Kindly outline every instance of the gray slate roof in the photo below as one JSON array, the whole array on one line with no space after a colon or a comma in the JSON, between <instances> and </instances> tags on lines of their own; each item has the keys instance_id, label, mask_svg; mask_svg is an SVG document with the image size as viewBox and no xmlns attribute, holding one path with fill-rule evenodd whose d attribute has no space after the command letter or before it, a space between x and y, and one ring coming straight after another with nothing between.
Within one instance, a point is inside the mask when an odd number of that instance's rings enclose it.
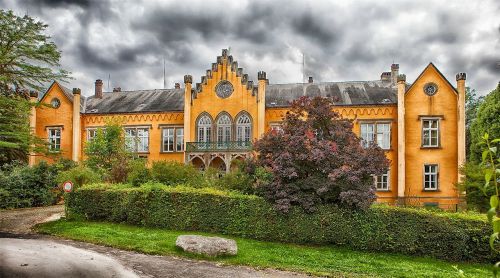
<instances>
[{"instance_id":1,"label":"gray slate roof","mask_svg":"<svg viewBox=\"0 0 500 278\"><path fill-rule=\"evenodd\" d=\"M348 82L331 82L309 83L283 84L271 84L266 86L266 107L288 107L293 100L303 96L313 97L318 96L328 97L332 99L335 105L369 105L392 104L397 103L397 87L388 82L380 81L350 81ZM82 98L83 113L94 114L149 112L183 111L184 107L184 89L157 89L153 90L124 91L118 92L105 92L102 99L98 99L93 96Z\"/></svg>"},{"instance_id":2,"label":"gray slate roof","mask_svg":"<svg viewBox=\"0 0 500 278\"><path fill-rule=\"evenodd\" d=\"M156 89L154 90L142 90L132 91L110 92L104 92L102 98L100 99L93 96L87 97L85 101L85 108L84 113L106 114L107 113L123 113L146 112L179 111L183 111L184 107L184 89Z\"/></svg>"},{"instance_id":3,"label":"gray slate roof","mask_svg":"<svg viewBox=\"0 0 500 278\"><path fill-rule=\"evenodd\" d=\"M397 87L391 84L391 82L376 80L378 81L358 81L336 82L305 83L287 84L271 84L266 87L266 107L287 107L294 100L304 96L312 97L319 96L331 98L335 105L366 105L389 104L393 104L397 103Z\"/></svg>"}]
</instances>

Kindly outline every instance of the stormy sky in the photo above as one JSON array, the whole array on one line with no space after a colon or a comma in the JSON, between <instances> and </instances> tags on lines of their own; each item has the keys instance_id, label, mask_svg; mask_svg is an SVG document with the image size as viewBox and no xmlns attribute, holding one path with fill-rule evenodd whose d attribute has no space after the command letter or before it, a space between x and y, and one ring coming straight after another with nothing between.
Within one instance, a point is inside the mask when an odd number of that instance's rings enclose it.
<instances>
[{"instance_id":1,"label":"stormy sky","mask_svg":"<svg viewBox=\"0 0 500 278\"><path fill-rule=\"evenodd\" d=\"M0 0L0 8L13 10L19 15L27 14L49 24L47 32L62 52L62 66L72 72L73 79L65 86L82 88L84 95L93 94L95 79L103 79L106 91L110 74L110 89L120 86L124 90L163 88L163 63L165 59L167 88L172 88L175 82L181 83L185 74L192 74L194 82L199 82L201 76L221 52L221 48L230 48L230 53L249 76L255 81L258 70L265 70L271 83L294 83L303 81L303 53L305 57L305 76L313 76L316 81L377 80L383 71L389 71L393 62L400 64L400 72L407 74L407 82L412 82L431 60L454 85L456 72L467 72L467 85L484 94L495 88L500 79L500 0L471 1L390 1L386 0L368 1L248 1L240 0L218 1L195 0L169 1L131 0L127 1L95 0Z\"/></svg>"}]
</instances>

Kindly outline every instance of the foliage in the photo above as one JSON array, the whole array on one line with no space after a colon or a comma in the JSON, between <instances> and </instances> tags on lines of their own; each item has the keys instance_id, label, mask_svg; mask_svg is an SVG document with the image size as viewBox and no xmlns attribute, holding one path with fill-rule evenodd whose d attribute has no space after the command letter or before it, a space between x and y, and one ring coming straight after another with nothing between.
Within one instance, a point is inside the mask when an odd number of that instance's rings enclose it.
<instances>
[{"instance_id":1,"label":"foliage","mask_svg":"<svg viewBox=\"0 0 500 278\"><path fill-rule=\"evenodd\" d=\"M32 135L29 123L30 111L32 104L25 98L16 95L6 96L0 93L0 166L15 161L27 162L27 158L30 151L34 151L40 153L46 153L46 143L42 140Z\"/></svg>"},{"instance_id":2,"label":"foliage","mask_svg":"<svg viewBox=\"0 0 500 278\"><path fill-rule=\"evenodd\" d=\"M306 213L299 207L292 207L286 215L276 210L262 197L234 192L227 192L209 188L198 189L185 186L180 187L164 186L160 184L149 184L143 187L136 187L121 189L107 187L88 189L84 188L77 190L69 196L66 203L69 217L85 217L91 220L101 220L145 226L166 228L172 230L211 232L269 241L322 245L332 244L360 250L378 251L431 257L454 261L476 261L489 262L494 258L489 249L488 243L489 225L481 214L436 212L419 209L378 206L373 206L366 210L353 210L330 204L318 205L315 213Z\"/></svg>"},{"instance_id":3,"label":"foliage","mask_svg":"<svg viewBox=\"0 0 500 278\"><path fill-rule=\"evenodd\" d=\"M467 209L471 210L475 210L481 212L487 212L490 208L489 200L484 196L490 196L495 193L495 189L491 187L484 189L484 170L482 166L473 162L468 162L460 171L467 177L459 183L460 190L466 192L465 197L467 205Z\"/></svg>"},{"instance_id":4,"label":"foliage","mask_svg":"<svg viewBox=\"0 0 500 278\"><path fill-rule=\"evenodd\" d=\"M312 99L303 97L292 103L291 109L283 121L283 132L270 131L254 144L255 150L259 153L257 164L270 170L273 175L273 181L263 188L266 198L275 204L280 211L288 211L292 205L298 204L308 211L313 211L316 205L322 203L333 203L348 207L367 209L376 198L373 180L373 175L380 175L387 171L388 163L383 151L377 146L372 145L366 148L361 147L360 140L352 131L352 121L344 119L330 108L332 104L329 99L318 97Z\"/></svg>"},{"instance_id":5,"label":"foliage","mask_svg":"<svg viewBox=\"0 0 500 278\"><path fill-rule=\"evenodd\" d=\"M66 181L71 181L73 184L75 189L79 188L86 184L89 184L101 181L101 178L99 174L87 167L82 165L60 172L57 176L57 182L60 186Z\"/></svg>"},{"instance_id":6,"label":"foliage","mask_svg":"<svg viewBox=\"0 0 500 278\"><path fill-rule=\"evenodd\" d=\"M42 162L32 167L22 164L15 164L4 165L0 170L0 208L17 208L49 205L54 204L63 193L57 188L58 184L56 179L59 172L67 170L74 165L63 160L49 166L46 162Z\"/></svg>"},{"instance_id":7,"label":"foliage","mask_svg":"<svg viewBox=\"0 0 500 278\"><path fill-rule=\"evenodd\" d=\"M126 149L123 129L119 123L110 121L106 123L105 127L102 129L98 129L96 136L92 140L87 142L84 151L87 157L86 162L85 162L87 166L101 175L104 180L115 183L125 182L127 180L128 170L128 160L132 158L132 156Z\"/></svg>"},{"instance_id":8,"label":"foliage","mask_svg":"<svg viewBox=\"0 0 500 278\"><path fill-rule=\"evenodd\" d=\"M154 228L132 226L123 224L96 222L60 220L42 224L36 228L40 232L74 240L89 242L142 253L157 255L172 255L214 261L224 264L244 265L260 269L269 268L280 269L310 274L322 277L409 277L413 278L442 277L457 278L455 267L463 271L467 277L488 277L489 269L485 264L453 263L441 261L431 258L419 258L393 254L356 251L336 246L311 246L259 241L241 238L233 238L238 244L238 255L229 257L207 258L184 252L175 246L176 238L186 232ZM221 236L220 234L189 232L209 236Z\"/></svg>"},{"instance_id":9,"label":"foliage","mask_svg":"<svg viewBox=\"0 0 500 278\"><path fill-rule=\"evenodd\" d=\"M0 86L2 93L8 92L9 88L23 88L41 91L45 83L55 80L64 80L68 78L68 72L59 68L57 72L53 69L60 66L59 62L61 54L54 42L50 41L50 37L45 32L47 25L26 15L22 17L17 16L11 11L0 10Z\"/></svg>"},{"instance_id":10,"label":"foliage","mask_svg":"<svg viewBox=\"0 0 500 278\"><path fill-rule=\"evenodd\" d=\"M500 138L500 83L499 86L485 97L483 102L479 106L477 112L477 116L474 122L472 122L470 129L471 137L470 156L470 160L477 163L481 163L482 147L481 142L483 142L483 134L488 133L490 138Z\"/></svg>"},{"instance_id":11,"label":"foliage","mask_svg":"<svg viewBox=\"0 0 500 278\"><path fill-rule=\"evenodd\" d=\"M493 229L493 233L490 238L490 247L496 254L500 253L500 249L497 242L500 237L500 216L499 218L500 206L499 204L500 200L500 159L498 147L500 142L500 138L491 140L488 133L485 133L482 138L483 151L481 157L484 176L484 185L480 187L487 197L488 188L493 188L494 194L490 196L490 208L487 213L488 220L491 224ZM500 269L500 262L496 262L494 269L494 276L497 277L497 274Z\"/></svg>"},{"instance_id":12,"label":"foliage","mask_svg":"<svg viewBox=\"0 0 500 278\"><path fill-rule=\"evenodd\" d=\"M477 93L475 89L471 89L470 87L466 87L465 98L466 98L465 103L465 110L466 108L465 114L466 140L466 150L467 154L466 156L468 161L470 160L469 155L471 144L471 125L477 117L478 108L484 100L484 96L477 96Z\"/></svg>"},{"instance_id":13,"label":"foliage","mask_svg":"<svg viewBox=\"0 0 500 278\"><path fill-rule=\"evenodd\" d=\"M128 182L134 186L138 186L151 180L151 175L150 170L147 166L147 162L145 159L137 158L139 159L134 159L129 161L129 165Z\"/></svg>"},{"instance_id":14,"label":"foliage","mask_svg":"<svg viewBox=\"0 0 500 278\"><path fill-rule=\"evenodd\" d=\"M152 163L151 171L151 175L153 180L164 184L169 186L179 184L188 184L194 187L203 187L205 183L201 172L192 165L188 165L175 161L156 161Z\"/></svg>"}]
</instances>

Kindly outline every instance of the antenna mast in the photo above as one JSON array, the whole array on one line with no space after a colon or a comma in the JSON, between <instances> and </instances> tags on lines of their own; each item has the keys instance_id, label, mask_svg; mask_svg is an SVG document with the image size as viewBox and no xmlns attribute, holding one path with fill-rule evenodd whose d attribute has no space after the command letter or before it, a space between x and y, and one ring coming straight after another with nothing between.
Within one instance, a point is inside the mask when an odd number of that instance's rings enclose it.
<instances>
[{"instance_id":1,"label":"antenna mast","mask_svg":"<svg viewBox=\"0 0 500 278\"><path fill-rule=\"evenodd\" d=\"M303 80L302 80L304 84L306 82L305 71L305 54L302 52L301 52L303 57L302 62L302 74Z\"/></svg>"},{"instance_id":2,"label":"antenna mast","mask_svg":"<svg viewBox=\"0 0 500 278\"><path fill-rule=\"evenodd\" d=\"M166 89L166 82L165 67L165 58L163 58L163 89Z\"/></svg>"}]
</instances>

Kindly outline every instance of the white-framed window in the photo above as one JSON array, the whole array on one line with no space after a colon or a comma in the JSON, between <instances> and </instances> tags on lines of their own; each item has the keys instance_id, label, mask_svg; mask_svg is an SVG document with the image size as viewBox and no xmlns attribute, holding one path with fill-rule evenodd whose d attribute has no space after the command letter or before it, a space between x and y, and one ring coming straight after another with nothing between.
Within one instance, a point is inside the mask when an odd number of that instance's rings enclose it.
<instances>
[{"instance_id":1,"label":"white-framed window","mask_svg":"<svg viewBox=\"0 0 500 278\"><path fill-rule=\"evenodd\" d=\"M184 151L184 135L183 128L176 128L176 151L180 152Z\"/></svg>"},{"instance_id":2,"label":"white-framed window","mask_svg":"<svg viewBox=\"0 0 500 278\"><path fill-rule=\"evenodd\" d=\"M198 119L197 126L197 141L200 142L211 142L211 136L212 122L211 118L207 115L203 115Z\"/></svg>"},{"instance_id":3,"label":"white-framed window","mask_svg":"<svg viewBox=\"0 0 500 278\"><path fill-rule=\"evenodd\" d=\"M59 152L61 149L61 128L48 128L48 135L49 151L52 152Z\"/></svg>"},{"instance_id":4,"label":"white-framed window","mask_svg":"<svg viewBox=\"0 0 500 278\"><path fill-rule=\"evenodd\" d=\"M125 127L125 142L127 150L133 152L138 152L140 153L149 152L149 127Z\"/></svg>"},{"instance_id":5,"label":"white-framed window","mask_svg":"<svg viewBox=\"0 0 500 278\"><path fill-rule=\"evenodd\" d=\"M282 134L283 132L283 128L281 123L270 123L270 127L269 130L277 133Z\"/></svg>"},{"instance_id":6,"label":"white-framed window","mask_svg":"<svg viewBox=\"0 0 500 278\"><path fill-rule=\"evenodd\" d=\"M391 135L390 128L391 130L391 124L389 123L377 123L376 126L376 137L378 146L383 149L390 149L391 143L390 145Z\"/></svg>"},{"instance_id":7,"label":"white-framed window","mask_svg":"<svg viewBox=\"0 0 500 278\"><path fill-rule=\"evenodd\" d=\"M228 142L231 141L231 135L232 121L230 117L226 114L223 114L218 117L217 122L217 142L221 144L224 142Z\"/></svg>"},{"instance_id":8,"label":"white-framed window","mask_svg":"<svg viewBox=\"0 0 500 278\"><path fill-rule=\"evenodd\" d=\"M425 164L424 167L424 185L423 183L424 190L436 190L438 189L439 175L439 168L437 164Z\"/></svg>"},{"instance_id":9,"label":"white-framed window","mask_svg":"<svg viewBox=\"0 0 500 278\"><path fill-rule=\"evenodd\" d=\"M183 128L181 127L163 127L162 130L162 152L180 152L184 150L184 137Z\"/></svg>"},{"instance_id":10,"label":"white-framed window","mask_svg":"<svg viewBox=\"0 0 500 278\"><path fill-rule=\"evenodd\" d=\"M377 192L378 191L389 191L390 189L390 175L388 170L385 174L374 176L374 180Z\"/></svg>"},{"instance_id":11,"label":"white-framed window","mask_svg":"<svg viewBox=\"0 0 500 278\"><path fill-rule=\"evenodd\" d=\"M247 143L251 141L252 124L251 121L250 117L245 113L239 116L236 121L236 141L240 142L241 143Z\"/></svg>"},{"instance_id":12,"label":"white-framed window","mask_svg":"<svg viewBox=\"0 0 500 278\"><path fill-rule=\"evenodd\" d=\"M422 121L422 147L439 147L440 143L440 128L439 119L435 118L423 118Z\"/></svg>"},{"instance_id":13,"label":"white-framed window","mask_svg":"<svg viewBox=\"0 0 500 278\"><path fill-rule=\"evenodd\" d=\"M376 142L378 146L383 149L390 149L391 145L391 122L369 122L367 123L361 123L360 126L361 133L360 131L361 142L364 148Z\"/></svg>"},{"instance_id":14,"label":"white-framed window","mask_svg":"<svg viewBox=\"0 0 500 278\"><path fill-rule=\"evenodd\" d=\"M87 131L87 141L91 141L93 139L97 136L97 128L88 128Z\"/></svg>"},{"instance_id":15,"label":"white-framed window","mask_svg":"<svg viewBox=\"0 0 500 278\"><path fill-rule=\"evenodd\" d=\"M97 135L99 131L102 131L104 135L106 131L107 130L103 127L100 127L96 128L87 128L86 132L88 133L86 135L87 141L92 141Z\"/></svg>"}]
</instances>

